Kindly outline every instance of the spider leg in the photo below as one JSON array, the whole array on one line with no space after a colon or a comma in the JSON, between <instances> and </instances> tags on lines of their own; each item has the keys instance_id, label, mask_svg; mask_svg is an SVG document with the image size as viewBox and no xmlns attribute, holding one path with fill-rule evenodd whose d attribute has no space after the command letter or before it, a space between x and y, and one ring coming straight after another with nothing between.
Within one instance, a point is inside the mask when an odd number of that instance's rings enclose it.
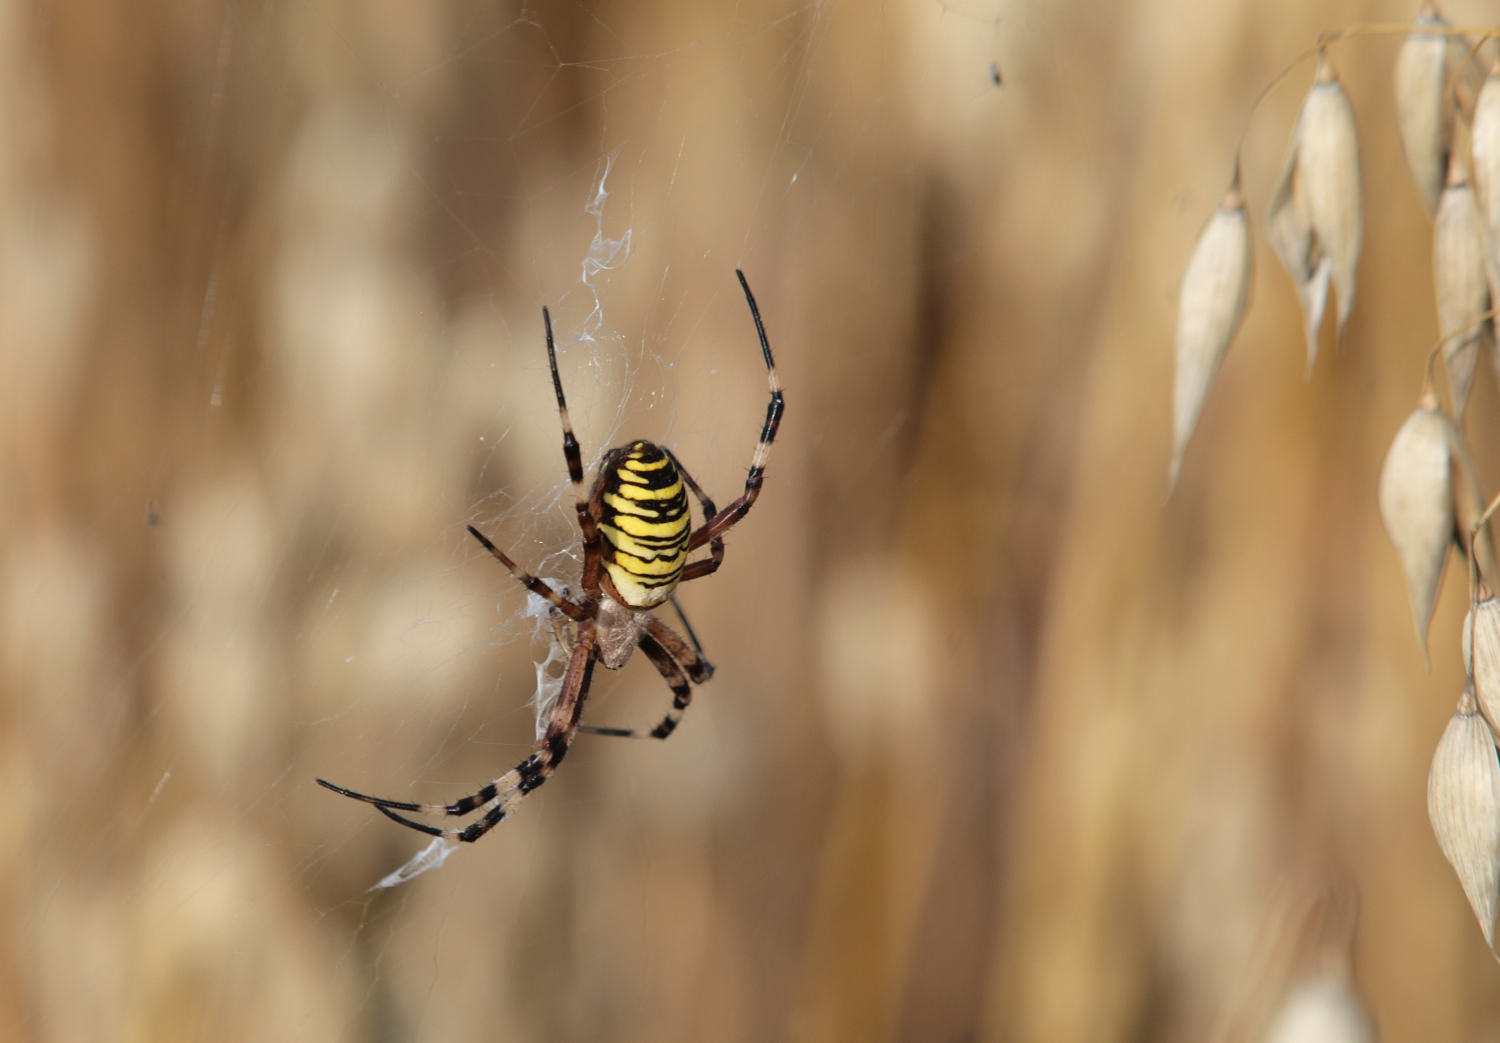
<instances>
[{"instance_id":1,"label":"spider leg","mask_svg":"<svg viewBox=\"0 0 1500 1043\"><path fill-rule=\"evenodd\" d=\"M475 793L451 804L424 804L391 800L365 794L342 787L320 778L316 780L322 786L347 797L375 805L383 810L392 809L421 813L457 816L464 815L496 798L500 794L515 789L520 781L519 769L515 769Z\"/></svg>"},{"instance_id":2,"label":"spider leg","mask_svg":"<svg viewBox=\"0 0 1500 1043\"><path fill-rule=\"evenodd\" d=\"M672 708L658 725L649 730L589 726L581 724L579 731L614 737L665 739L674 731L691 701L692 692L687 680L679 666L662 646L650 634L642 634L638 641L638 646L646 655L673 691Z\"/></svg>"},{"instance_id":3,"label":"spider leg","mask_svg":"<svg viewBox=\"0 0 1500 1043\"><path fill-rule=\"evenodd\" d=\"M724 555L724 543L721 536L712 538L710 542L711 558L687 564L678 583L712 574L722 563ZM718 513L713 501L703 490L671 450L664 450L673 462L679 473L700 503L705 521L713 518ZM678 607L678 613L686 626L686 620ZM686 628L691 632L691 626Z\"/></svg>"},{"instance_id":4,"label":"spider leg","mask_svg":"<svg viewBox=\"0 0 1500 1043\"><path fill-rule=\"evenodd\" d=\"M742 271L736 270L756 325L767 369L770 398L761 434L752 459L743 494L694 532L689 541L690 551L719 538L745 515L758 497L763 483L763 474L780 422L784 407L783 394L768 341L756 302ZM721 551L719 557L687 566L682 574L682 582L710 574L718 567Z\"/></svg>"},{"instance_id":5,"label":"spider leg","mask_svg":"<svg viewBox=\"0 0 1500 1043\"><path fill-rule=\"evenodd\" d=\"M706 662L702 645L674 593L669 599L688 637L691 644L699 659ZM708 671L712 672L711 665Z\"/></svg>"},{"instance_id":6,"label":"spider leg","mask_svg":"<svg viewBox=\"0 0 1500 1043\"><path fill-rule=\"evenodd\" d=\"M578 724L591 682L597 633L594 619L580 621L577 639L564 676L562 690L541 743L535 751L512 770L475 793L448 805L438 805L393 801L361 794L319 779L319 784L343 795L373 804L387 817L419 832L465 842L473 842L509 816L525 796L543 784L564 758L578 729ZM448 815L462 815L492 804L484 816L462 829L443 829L414 821L396 813L400 811Z\"/></svg>"},{"instance_id":7,"label":"spider leg","mask_svg":"<svg viewBox=\"0 0 1500 1043\"><path fill-rule=\"evenodd\" d=\"M468 530L482 545L508 569L515 578L531 592L543 598L570 618L576 621L585 617L586 611L557 592L544 581L522 570L503 552L473 526L469 525Z\"/></svg>"},{"instance_id":8,"label":"spider leg","mask_svg":"<svg viewBox=\"0 0 1500 1043\"><path fill-rule=\"evenodd\" d=\"M586 593L596 596L599 591L598 575L602 551L602 543L595 519L589 511L589 497L584 485L584 474L579 444L572 428L557 365L553 332L548 309L543 307L547 353L564 435L563 448L569 474L575 492L575 509L582 536L584 555L583 586Z\"/></svg>"},{"instance_id":9,"label":"spider leg","mask_svg":"<svg viewBox=\"0 0 1500 1043\"><path fill-rule=\"evenodd\" d=\"M676 662L684 668L695 683L704 683L713 676L714 668L704 655L696 637L679 607L678 612L688 632L692 637L692 645L685 641L672 629L653 616L647 618L645 625L646 632L663 646Z\"/></svg>"}]
</instances>

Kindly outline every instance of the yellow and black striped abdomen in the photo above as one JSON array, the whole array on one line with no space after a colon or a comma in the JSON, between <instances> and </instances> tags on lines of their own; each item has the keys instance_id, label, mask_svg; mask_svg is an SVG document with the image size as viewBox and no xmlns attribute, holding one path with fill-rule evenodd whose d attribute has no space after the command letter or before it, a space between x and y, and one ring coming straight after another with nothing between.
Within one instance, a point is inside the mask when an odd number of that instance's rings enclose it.
<instances>
[{"instance_id":1,"label":"yellow and black striped abdomen","mask_svg":"<svg viewBox=\"0 0 1500 1043\"><path fill-rule=\"evenodd\" d=\"M651 442L639 441L607 454L595 487L599 529L603 537L602 564L617 600L634 608L650 608L665 602L676 586L686 563L691 521L685 485L671 457Z\"/></svg>"}]
</instances>

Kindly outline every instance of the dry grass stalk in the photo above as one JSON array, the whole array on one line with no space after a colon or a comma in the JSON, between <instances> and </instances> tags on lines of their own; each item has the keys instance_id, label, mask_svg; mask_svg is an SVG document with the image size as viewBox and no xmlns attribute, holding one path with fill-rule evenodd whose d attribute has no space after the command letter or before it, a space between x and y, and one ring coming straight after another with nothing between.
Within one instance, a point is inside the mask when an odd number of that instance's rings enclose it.
<instances>
[{"instance_id":1,"label":"dry grass stalk","mask_svg":"<svg viewBox=\"0 0 1500 1043\"><path fill-rule=\"evenodd\" d=\"M1448 88L1450 43L1446 36L1416 31L1406 37L1399 51L1394 72L1397 121L1407 166L1429 213L1437 213L1452 148L1453 104ZM1447 26L1447 22L1430 2L1424 5L1416 20L1416 27Z\"/></svg>"},{"instance_id":2,"label":"dry grass stalk","mask_svg":"<svg viewBox=\"0 0 1500 1043\"><path fill-rule=\"evenodd\" d=\"M1267 217L1267 234L1280 260L1296 282L1305 320L1309 376L1316 361L1318 342L1330 279L1338 294L1338 339L1342 336L1354 300L1356 272L1363 235L1363 198L1357 130L1352 107L1325 52L1320 54L1317 77L1303 104Z\"/></svg>"},{"instance_id":3,"label":"dry grass stalk","mask_svg":"<svg viewBox=\"0 0 1500 1043\"><path fill-rule=\"evenodd\" d=\"M1493 353L1493 325L1476 321L1491 309L1491 262L1484 225L1461 148L1453 153L1435 218L1433 256L1435 292L1440 329L1445 340L1443 353L1452 396L1455 417L1462 421L1480 352Z\"/></svg>"},{"instance_id":4,"label":"dry grass stalk","mask_svg":"<svg viewBox=\"0 0 1500 1043\"><path fill-rule=\"evenodd\" d=\"M1500 889L1500 766L1492 731L1478 710L1474 687L1469 684L1437 747L1429 775L1428 807L1434 833L1443 852L1457 874L1486 939L1493 951L1495 918Z\"/></svg>"},{"instance_id":5,"label":"dry grass stalk","mask_svg":"<svg viewBox=\"0 0 1500 1043\"><path fill-rule=\"evenodd\" d=\"M1427 635L1455 529L1451 422L1438 408L1436 397L1428 390L1420 407L1411 414L1395 437L1383 464L1378 491L1379 512L1388 536L1402 563L1418 638L1426 656Z\"/></svg>"},{"instance_id":6,"label":"dry grass stalk","mask_svg":"<svg viewBox=\"0 0 1500 1043\"><path fill-rule=\"evenodd\" d=\"M1168 483L1175 484L1187 444L1222 361L1239 328L1249 302L1253 262L1248 220L1237 163L1232 183L1221 204L1201 231L1181 284L1176 342L1176 378L1174 394L1174 445Z\"/></svg>"},{"instance_id":7,"label":"dry grass stalk","mask_svg":"<svg viewBox=\"0 0 1500 1043\"><path fill-rule=\"evenodd\" d=\"M1307 977L1291 988L1279 1008L1264 1038L1267 1043L1374 1043L1375 1037L1372 1019L1345 976L1332 974Z\"/></svg>"}]
</instances>

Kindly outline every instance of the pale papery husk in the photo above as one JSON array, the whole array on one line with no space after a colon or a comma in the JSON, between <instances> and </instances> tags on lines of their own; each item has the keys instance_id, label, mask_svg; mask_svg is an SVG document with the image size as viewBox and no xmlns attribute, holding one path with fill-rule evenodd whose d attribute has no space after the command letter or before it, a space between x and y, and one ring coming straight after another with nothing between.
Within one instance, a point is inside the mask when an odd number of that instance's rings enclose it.
<instances>
[{"instance_id":1,"label":"pale papery husk","mask_svg":"<svg viewBox=\"0 0 1500 1043\"><path fill-rule=\"evenodd\" d=\"M1486 261L1491 300L1500 302L1500 58L1478 92L1470 133L1471 177L1486 239ZM1495 322L1489 322L1489 343L1491 360L1500 379L1500 350L1496 346Z\"/></svg>"},{"instance_id":2,"label":"pale papery husk","mask_svg":"<svg viewBox=\"0 0 1500 1043\"><path fill-rule=\"evenodd\" d=\"M1450 421L1430 400L1412 413L1400 428L1386 456L1379 481L1378 500L1382 522L1401 563L1419 642L1426 656L1428 631L1456 525L1453 505Z\"/></svg>"},{"instance_id":3,"label":"pale papery husk","mask_svg":"<svg viewBox=\"0 0 1500 1043\"><path fill-rule=\"evenodd\" d=\"M1249 224L1237 165L1233 180L1225 198L1201 231L1184 274L1180 292L1176 345L1176 377L1174 391L1174 446L1169 471L1169 484L1175 485L1185 450L1224 357L1241 324L1249 302L1253 265Z\"/></svg>"},{"instance_id":4,"label":"pale papery husk","mask_svg":"<svg viewBox=\"0 0 1500 1043\"><path fill-rule=\"evenodd\" d=\"M1464 636L1465 669L1473 671L1470 676L1479 708L1493 729L1500 718L1500 601L1490 595L1472 606L1465 621Z\"/></svg>"},{"instance_id":5,"label":"pale papery husk","mask_svg":"<svg viewBox=\"0 0 1500 1043\"><path fill-rule=\"evenodd\" d=\"M1375 1043L1373 1020L1345 976L1328 974L1305 978L1292 985L1276 1009L1264 1038L1265 1043Z\"/></svg>"},{"instance_id":6,"label":"pale papery husk","mask_svg":"<svg viewBox=\"0 0 1500 1043\"><path fill-rule=\"evenodd\" d=\"M1500 61L1490 73L1479 91L1471 124L1470 145L1473 178L1483 218L1492 240L1500 241L1500 171Z\"/></svg>"},{"instance_id":7,"label":"pale papery husk","mask_svg":"<svg viewBox=\"0 0 1500 1043\"><path fill-rule=\"evenodd\" d=\"M1429 214L1436 214L1444 183L1452 144L1453 116L1452 95L1447 89L1449 76L1449 42L1446 36L1415 31L1405 38L1398 52L1394 73L1397 124L1408 169ZM1431 3L1424 5L1414 24L1414 28L1449 25Z\"/></svg>"},{"instance_id":8,"label":"pale papery husk","mask_svg":"<svg viewBox=\"0 0 1500 1043\"><path fill-rule=\"evenodd\" d=\"M1456 418L1463 419L1480 353L1492 353L1493 328L1489 322L1476 322L1491 309L1491 266L1486 232L1461 151L1453 154L1447 182L1442 191L1434 224L1433 262L1435 295L1441 333L1445 338L1443 352Z\"/></svg>"},{"instance_id":9,"label":"pale papery husk","mask_svg":"<svg viewBox=\"0 0 1500 1043\"><path fill-rule=\"evenodd\" d=\"M1478 564L1481 578L1493 583L1500 579L1497 569L1495 550L1491 529L1488 521L1474 533L1474 529L1488 502L1482 491L1473 457L1462 431L1444 415L1449 446L1450 468L1450 481L1453 497L1455 524L1454 537L1461 551L1467 556L1469 549L1467 544L1473 531L1473 552Z\"/></svg>"},{"instance_id":10,"label":"pale papery husk","mask_svg":"<svg viewBox=\"0 0 1500 1043\"><path fill-rule=\"evenodd\" d=\"M1451 718L1435 752L1428 779L1428 808L1434 834L1445 856L1457 874L1487 942L1493 953L1495 917L1500 894L1500 765L1491 728L1478 710L1473 688L1466 688L1457 713Z\"/></svg>"},{"instance_id":11,"label":"pale papery husk","mask_svg":"<svg viewBox=\"0 0 1500 1043\"><path fill-rule=\"evenodd\" d=\"M1352 307L1363 232L1363 194L1357 131L1352 107L1325 53L1321 55L1316 81L1304 100L1267 216L1267 234L1280 260L1296 282L1303 310L1309 375L1315 365L1320 331L1330 280L1338 294L1337 337L1341 339Z\"/></svg>"}]
</instances>

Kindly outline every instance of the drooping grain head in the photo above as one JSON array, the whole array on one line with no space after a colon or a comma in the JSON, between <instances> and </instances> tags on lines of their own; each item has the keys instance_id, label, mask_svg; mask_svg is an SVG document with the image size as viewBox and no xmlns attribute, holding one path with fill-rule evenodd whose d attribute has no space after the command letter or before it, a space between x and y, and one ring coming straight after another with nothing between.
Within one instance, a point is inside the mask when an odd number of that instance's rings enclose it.
<instances>
[{"instance_id":1,"label":"drooping grain head","mask_svg":"<svg viewBox=\"0 0 1500 1043\"><path fill-rule=\"evenodd\" d=\"M1492 324L1477 321L1491 309L1490 264L1486 233L1462 149L1453 151L1446 183L1441 193L1434 225L1433 263L1435 295L1440 331L1445 338L1443 352L1456 418L1463 420L1477 362L1482 352L1492 351Z\"/></svg>"},{"instance_id":2,"label":"drooping grain head","mask_svg":"<svg viewBox=\"0 0 1500 1043\"><path fill-rule=\"evenodd\" d=\"M1471 451L1461 429L1443 415L1449 446L1450 474L1455 522L1455 537L1463 553L1468 555L1471 532L1473 543L1472 551L1479 568L1480 577L1492 584L1500 579L1497 569L1494 545L1489 524L1478 526L1486 505Z\"/></svg>"},{"instance_id":3,"label":"drooping grain head","mask_svg":"<svg viewBox=\"0 0 1500 1043\"><path fill-rule=\"evenodd\" d=\"M1500 230L1500 58L1480 89L1474 111L1471 128L1472 174L1482 214L1492 241L1496 241L1496 232Z\"/></svg>"},{"instance_id":4,"label":"drooping grain head","mask_svg":"<svg viewBox=\"0 0 1500 1043\"><path fill-rule=\"evenodd\" d=\"M1436 212L1448 165L1453 124L1453 105L1447 88L1449 75L1449 40L1444 36L1419 30L1426 27L1447 26L1447 22L1430 3L1418 14L1413 32L1407 36L1398 52L1394 73L1395 98L1398 128L1408 169L1429 213Z\"/></svg>"},{"instance_id":5,"label":"drooping grain head","mask_svg":"<svg viewBox=\"0 0 1500 1043\"><path fill-rule=\"evenodd\" d=\"M1249 301L1253 266L1248 218L1237 164L1233 180L1225 197L1200 234L1182 279L1176 340L1176 377L1174 393L1174 443L1168 482L1174 486L1187 445L1220 365L1240 326Z\"/></svg>"},{"instance_id":6,"label":"drooping grain head","mask_svg":"<svg viewBox=\"0 0 1500 1043\"><path fill-rule=\"evenodd\" d=\"M1431 397L1406 420L1394 439L1383 464L1378 491L1379 510L1384 527L1402 565L1419 643L1426 655L1428 629L1442 580L1455 523L1452 492L1449 423Z\"/></svg>"},{"instance_id":7,"label":"drooping grain head","mask_svg":"<svg viewBox=\"0 0 1500 1043\"><path fill-rule=\"evenodd\" d=\"M1490 595L1472 606L1465 622L1464 637L1465 669L1469 671L1479 709L1490 723L1500 720L1500 601Z\"/></svg>"},{"instance_id":8,"label":"drooping grain head","mask_svg":"<svg viewBox=\"0 0 1500 1043\"><path fill-rule=\"evenodd\" d=\"M1304 100L1267 216L1267 233L1276 253L1296 283L1304 316L1309 376L1316 361L1318 341L1330 280L1338 294L1338 335L1341 339L1354 301L1356 275L1363 234L1363 194L1357 130L1351 104L1325 53L1321 55L1316 81Z\"/></svg>"},{"instance_id":9,"label":"drooping grain head","mask_svg":"<svg viewBox=\"0 0 1500 1043\"><path fill-rule=\"evenodd\" d=\"M1492 731L1478 710L1474 689L1470 685L1463 696L1438 745L1429 774L1428 793L1429 815L1438 844L1457 874L1486 940L1493 952L1495 918L1500 889L1500 766Z\"/></svg>"}]
</instances>

